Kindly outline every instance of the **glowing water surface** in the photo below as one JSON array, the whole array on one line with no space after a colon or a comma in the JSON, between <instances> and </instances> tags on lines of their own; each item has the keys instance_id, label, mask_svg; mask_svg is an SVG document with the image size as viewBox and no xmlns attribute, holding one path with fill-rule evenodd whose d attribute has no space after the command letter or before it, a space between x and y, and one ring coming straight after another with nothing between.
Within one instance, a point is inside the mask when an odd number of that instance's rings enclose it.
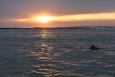
<instances>
[{"instance_id":1,"label":"glowing water surface","mask_svg":"<svg viewBox=\"0 0 115 77\"><path fill-rule=\"evenodd\" d=\"M1 29L0 32L0 73L1 77L114 77L115 75L115 29L108 29L104 28L106 29ZM88 49L92 44L94 44L99 47L100 47L100 50L93 51Z\"/></svg>"}]
</instances>

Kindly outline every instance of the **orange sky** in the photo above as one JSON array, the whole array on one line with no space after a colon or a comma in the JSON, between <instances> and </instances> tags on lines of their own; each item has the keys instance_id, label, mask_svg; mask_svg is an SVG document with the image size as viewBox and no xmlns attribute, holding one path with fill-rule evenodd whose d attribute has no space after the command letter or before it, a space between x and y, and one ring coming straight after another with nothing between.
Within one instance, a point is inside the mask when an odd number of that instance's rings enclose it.
<instances>
[{"instance_id":1,"label":"orange sky","mask_svg":"<svg viewBox=\"0 0 115 77\"><path fill-rule=\"evenodd\" d=\"M0 28L3 27L63 27L80 26L107 26L115 26L115 22L114 24L115 18L115 0L0 0Z\"/></svg>"},{"instance_id":2,"label":"orange sky","mask_svg":"<svg viewBox=\"0 0 115 77\"><path fill-rule=\"evenodd\" d=\"M50 27L56 27L56 25L62 24L73 25L77 25L75 24L80 25L84 25L88 24L93 25L93 23L96 23L98 25L104 25L104 24L106 25L112 23L114 23L115 17L115 12L106 12L108 13L104 12L106 13L94 13L80 14L64 15L54 16L50 14L49 16L49 14L41 15L38 14L37 16L37 14L26 18L14 18L4 19L0 22L5 22L3 23L7 22L9 24L14 24L12 23L16 24L16 23L21 24L25 24L34 25L31 27L43 27L41 28Z\"/></svg>"}]
</instances>

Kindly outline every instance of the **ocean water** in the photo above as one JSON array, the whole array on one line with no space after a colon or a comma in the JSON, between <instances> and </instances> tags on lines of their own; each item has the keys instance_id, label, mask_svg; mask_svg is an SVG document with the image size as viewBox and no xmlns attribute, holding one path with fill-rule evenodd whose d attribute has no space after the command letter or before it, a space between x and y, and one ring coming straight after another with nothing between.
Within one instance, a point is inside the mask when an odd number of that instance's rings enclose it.
<instances>
[{"instance_id":1,"label":"ocean water","mask_svg":"<svg viewBox=\"0 0 115 77\"><path fill-rule=\"evenodd\" d=\"M115 77L115 28L104 28L102 29L0 29L0 77ZM91 50L87 49L92 45L95 45L101 49L98 50Z\"/></svg>"}]
</instances>

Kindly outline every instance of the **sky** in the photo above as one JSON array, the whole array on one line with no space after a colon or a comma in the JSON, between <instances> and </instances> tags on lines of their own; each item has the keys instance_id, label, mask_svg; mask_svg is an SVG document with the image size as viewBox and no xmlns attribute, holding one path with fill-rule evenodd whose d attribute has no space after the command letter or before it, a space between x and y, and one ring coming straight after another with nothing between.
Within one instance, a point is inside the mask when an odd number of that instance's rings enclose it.
<instances>
[{"instance_id":1,"label":"sky","mask_svg":"<svg viewBox=\"0 0 115 77\"><path fill-rule=\"evenodd\" d=\"M55 16L59 18L58 16L78 15L83 15L82 17L86 16L83 14L91 14L91 16L94 12L94 15L100 13L107 13L112 14L110 13L115 13L115 0L0 0L0 27L37 27L47 25L49 26L50 25L53 27L63 27L68 26L66 27L77 26L101 26L105 25L109 26L113 26L115 25L114 21L115 19L101 20L84 20L84 19L81 21L71 21L73 22L67 21L61 22L57 21L52 23L48 23L46 24L34 22L22 22L10 21L6 21L4 20L11 19L20 19L27 18L31 17L35 15L41 15L43 13L47 14L51 16ZM70 19L72 20L71 17Z\"/></svg>"}]
</instances>

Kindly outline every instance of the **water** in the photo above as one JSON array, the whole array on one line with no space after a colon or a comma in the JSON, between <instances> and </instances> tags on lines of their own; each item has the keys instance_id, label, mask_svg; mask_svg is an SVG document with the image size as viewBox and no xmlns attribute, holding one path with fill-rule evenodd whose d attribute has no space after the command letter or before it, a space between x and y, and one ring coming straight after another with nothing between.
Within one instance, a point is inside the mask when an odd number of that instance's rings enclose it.
<instances>
[{"instance_id":1,"label":"water","mask_svg":"<svg viewBox=\"0 0 115 77\"><path fill-rule=\"evenodd\" d=\"M0 77L115 77L115 29L108 29L104 28L106 29L1 29L0 32ZM101 48L98 50L91 50L87 49L93 44Z\"/></svg>"}]
</instances>

